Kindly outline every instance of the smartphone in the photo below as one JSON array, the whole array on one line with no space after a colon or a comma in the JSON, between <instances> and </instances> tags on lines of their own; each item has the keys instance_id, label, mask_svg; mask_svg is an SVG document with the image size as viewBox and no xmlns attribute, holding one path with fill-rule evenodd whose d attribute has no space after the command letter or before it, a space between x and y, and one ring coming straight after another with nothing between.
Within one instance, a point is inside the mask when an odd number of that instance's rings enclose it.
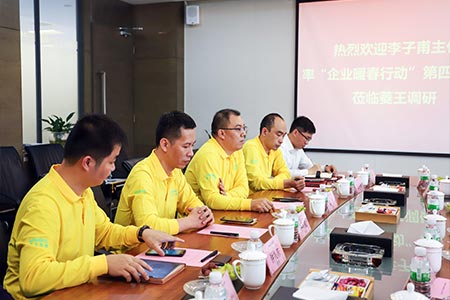
<instances>
[{"instance_id":1,"label":"smartphone","mask_svg":"<svg viewBox=\"0 0 450 300\"><path fill-rule=\"evenodd\" d=\"M285 197L274 197L272 198L274 201L285 202L302 202L301 200L297 198Z\"/></svg>"},{"instance_id":2,"label":"smartphone","mask_svg":"<svg viewBox=\"0 0 450 300\"><path fill-rule=\"evenodd\" d=\"M256 222L256 218L245 217L239 216L223 216L220 220L223 222L227 223L244 224L248 225L255 224Z\"/></svg>"},{"instance_id":3,"label":"smartphone","mask_svg":"<svg viewBox=\"0 0 450 300\"><path fill-rule=\"evenodd\" d=\"M218 266L222 266L229 262L231 260L231 256L227 255L219 254L212 260L210 261L213 263L217 265Z\"/></svg>"},{"instance_id":4,"label":"smartphone","mask_svg":"<svg viewBox=\"0 0 450 300\"><path fill-rule=\"evenodd\" d=\"M186 250L184 249L163 249L165 256L181 257L185 254ZM154 250L152 249L148 251L144 254L151 256L159 256L159 254Z\"/></svg>"}]
</instances>

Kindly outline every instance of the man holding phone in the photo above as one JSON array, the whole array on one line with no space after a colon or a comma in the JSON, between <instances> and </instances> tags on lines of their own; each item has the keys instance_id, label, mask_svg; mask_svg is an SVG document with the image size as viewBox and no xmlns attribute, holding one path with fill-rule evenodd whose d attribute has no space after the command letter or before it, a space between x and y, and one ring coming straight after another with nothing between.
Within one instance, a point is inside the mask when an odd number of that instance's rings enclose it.
<instances>
[{"instance_id":1,"label":"man holding phone","mask_svg":"<svg viewBox=\"0 0 450 300\"><path fill-rule=\"evenodd\" d=\"M27 194L22 201L17 214L8 248L8 267L4 281L4 287L14 299L39 298L52 291L83 284L105 274L124 277L128 282L133 278L138 282L149 279L146 270L152 270L144 261L128 254L100 255L94 256L94 249L118 249L135 247L141 242L163 256L160 244L170 244L172 248L174 242L182 240L162 232L153 230L146 226L139 227L132 226L124 227L116 224L112 224L102 209L97 205L90 187L100 185L115 168L115 161L126 138L121 128L113 121L103 115L88 115L79 120L71 131L65 145L63 163L52 166L48 174L37 183Z\"/></svg>"},{"instance_id":2,"label":"man holding phone","mask_svg":"<svg viewBox=\"0 0 450 300\"><path fill-rule=\"evenodd\" d=\"M195 129L196 125L193 119L185 113L177 111L162 114L156 129L156 147L149 156L134 166L129 175L122 191L114 222L123 225L133 225L140 226L146 223L155 229L174 234L190 229L197 229L205 227L214 222L213 212L199 200L186 180L181 170L188 164L193 155L193 147L195 143Z\"/></svg>"},{"instance_id":3,"label":"man holding phone","mask_svg":"<svg viewBox=\"0 0 450 300\"><path fill-rule=\"evenodd\" d=\"M245 159L247 174L250 188L253 192L261 190L280 190L288 188L292 188L300 192L305 186L304 177L299 177L291 178L290 172L283 157L280 147L286 134L286 125L284 120L278 113L270 113L263 118L260 125L260 132L259 136L247 141L243 148Z\"/></svg>"}]
</instances>

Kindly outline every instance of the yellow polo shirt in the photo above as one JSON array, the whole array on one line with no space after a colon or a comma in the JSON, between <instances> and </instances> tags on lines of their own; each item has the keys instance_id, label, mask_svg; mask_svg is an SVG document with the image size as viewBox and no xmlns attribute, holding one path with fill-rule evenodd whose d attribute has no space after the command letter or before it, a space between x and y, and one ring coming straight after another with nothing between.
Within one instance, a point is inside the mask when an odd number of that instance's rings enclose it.
<instances>
[{"instance_id":1,"label":"yellow polo shirt","mask_svg":"<svg viewBox=\"0 0 450 300\"><path fill-rule=\"evenodd\" d=\"M135 226L149 225L154 229L166 232L170 234L175 234L179 233L179 225L176 219L177 212L183 216L189 213L188 208L200 207L204 205L197 197L190 187L180 169L174 169L168 176L163 168L159 159L154 151L149 156L134 166L126 181L125 185L122 191L115 219L115 223L123 225L137 225Z\"/></svg>"},{"instance_id":2,"label":"yellow polo shirt","mask_svg":"<svg viewBox=\"0 0 450 300\"><path fill-rule=\"evenodd\" d=\"M274 150L270 150L268 155L266 152L258 136L248 141L244 144L243 151L245 158L246 167L249 184L251 191L268 190L279 190L284 189L284 180L291 178L290 173L280 149Z\"/></svg>"},{"instance_id":3,"label":"yellow polo shirt","mask_svg":"<svg viewBox=\"0 0 450 300\"><path fill-rule=\"evenodd\" d=\"M50 172L33 187L24 198L19 208L8 247L8 268L4 281L4 288L16 299L37 299L50 292L69 287L80 285L108 272L108 268L105 255L94 256L94 249L132 247L138 245L137 234L138 227L131 226L127 228L111 223L102 209L97 206L91 189L85 190L81 197L77 196L56 171L57 165L51 168Z\"/></svg>"},{"instance_id":4,"label":"yellow polo shirt","mask_svg":"<svg viewBox=\"0 0 450 300\"><path fill-rule=\"evenodd\" d=\"M194 191L204 203L212 209L221 210L251 210L251 199L248 199L249 191L244 159L242 150L235 151L231 155L227 155L221 145L212 137L198 150L189 164L185 174L187 181L192 187ZM218 187L220 178L222 180L228 195L221 195Z\"/></svg>"}]
</instances>

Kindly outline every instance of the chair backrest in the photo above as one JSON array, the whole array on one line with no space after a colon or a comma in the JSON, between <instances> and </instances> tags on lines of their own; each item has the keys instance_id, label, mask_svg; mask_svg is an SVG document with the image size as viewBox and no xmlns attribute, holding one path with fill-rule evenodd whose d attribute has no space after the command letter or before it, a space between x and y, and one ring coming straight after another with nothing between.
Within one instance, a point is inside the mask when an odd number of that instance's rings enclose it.
<instances>
[{"instance_id":1,"label":"chair backrest","mask_svg":"<svg viewBox=\"0 0 450 300\"><path fill-rule=\"evenodd\" d=\"M144 159L144 157L137 157L139 158L134 158L125 160L123 161L123 165L124 169L128 172L128 174L130 173L132 168L140 161Z\"/></svg>"},{"instance_id":2,"label":"chair backrest","mask_svg":"<svg viewBox=\"0 0 450 300\"><path fill-rule=\"evenodd\" d=\"M20 157L15 148L11 146L0 146L0 205L3 207L12 205L17 208L25 194L29 189L31 185L30 179L23 168Z\"/></svg>"},{"instance_id":3,"label":"chair backrest","mask_svg":"<svg viewBox=\"0 0 450 300\"><path fill-rule=\"evenodd\" d=\"M129 171L128 171L124 168L123 161L127 159L128 157L125 149L122 147L118 157L116 158L115 165L116 168L115 169L112 173L112 178L127 178Z\"/></svg>"},{"instance_id":4,"label":"chair backrest","mask_svg":"<svg viewBox=\"0 0 450 300\"><path fill-rule=\"evenodd\" d=\"M37 144L35 145L26 145L24 146L29 158L29 162L34 172L36 182L48 173L52 165L55 164L61 163L63 159L64 151L62 145L58 144Z\"/></svg>"}]
</instances>

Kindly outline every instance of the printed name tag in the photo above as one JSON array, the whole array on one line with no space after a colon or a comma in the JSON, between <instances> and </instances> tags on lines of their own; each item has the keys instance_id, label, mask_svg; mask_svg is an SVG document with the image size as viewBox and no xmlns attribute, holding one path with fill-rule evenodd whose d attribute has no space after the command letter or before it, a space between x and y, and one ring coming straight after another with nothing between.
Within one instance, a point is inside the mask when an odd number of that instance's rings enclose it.
<instances>
[{"instance_id":1,"label":"printed name tag","mask_svg":"<svg viewBox=\"0 0 450 300\"><path fill-rule=\"evenodd\" d=\"M305 211L303 211L298 214L299 222L298 228L300 239L303 240L311 230L311 228L306 216Z\"/></svg>"},{"instance_id":2,"label":"printed name tag","mask_svg":"<svg viewBox=\"0 0 450 300\"><path fill-rule=\"evenodd\" d=\"M265 243L263 247L263 252L267 255L267 259L266 262L271 276L281 267L286 260L286 257L278 238L275 234L274 236Z\"/></svg>"},{"instance_id":3,"label":"printed name tag","mask_svg":"<svg viewBox=\"0 0 450 300\"><path fill-rule=\"evenodd\" d=\"M226 299L229 300L239 300L239 298L231 280L229 276L228 272L225 272L223 276L223 278L222 283L226 290Z\"/></svg>"},{"instance_id":4,"label":"printed name tag","mask_svg":"<svg viewBox=\"0 0 450 300\"><path fill-rule=\"evenodd\" d=\"M327 194L328 204L327 202L327 207L328 211L332 211L338 207L338 204L335 197L333 192L331 191L330 190Z\"/></svg>"},{"instance_id":5,"label":"printed name tag","mask_svg":"<svg viewBox=\"0 0 450 300\"><path fill-rule=\"evenodd\" d=\"M362 182L361 178L358 177L354 179L354 183L355 193L357 194L361 193L364 189L364 186Z\"/></svg>"}]
</instances>

